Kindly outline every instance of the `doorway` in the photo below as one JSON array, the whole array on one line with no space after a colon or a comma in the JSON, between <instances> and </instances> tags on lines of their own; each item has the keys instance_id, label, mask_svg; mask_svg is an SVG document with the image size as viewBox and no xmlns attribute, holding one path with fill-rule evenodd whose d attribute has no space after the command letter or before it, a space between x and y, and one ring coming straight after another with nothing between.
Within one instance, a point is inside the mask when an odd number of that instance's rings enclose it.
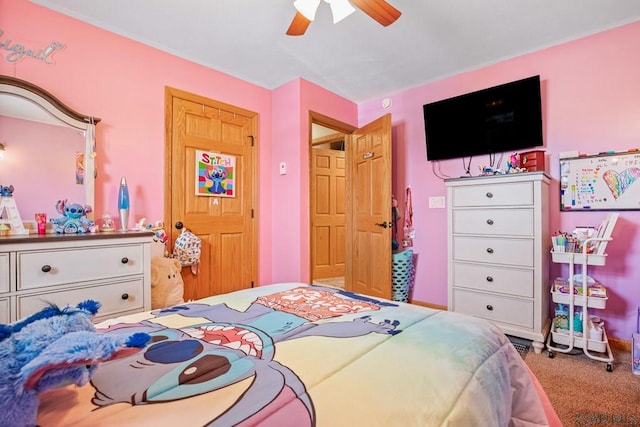
<instances>
[{"instance_id":1,"label":"doorway","mask_svg":"<svg viewBox=\"0 0 640 427\"><path fill-rule=\"evenodd\" d=\"M345 228L346 202L345 198L346 184L346 158L345 151L347 134L317 123L311 123L310 174L311 268L312 283L336 287L344 289L345 275L346 238Z\"/></svg>"},{"instance_id":2,"label":"doorway","mask_svg":"<svg viewBox=\"0 0 640 427\"><path fill-rule=\"evenodd\" d=\"M358 129L317 113L310 112L309 151L310 167L310 205L312 209L310 216L310 241L311 283L324 280L323 275L344 271L344 289L376 297L391 299L391 151L391 115L387 114ZM333 131L327 135L314 139L312 132L315 124ZM322 214L322 218L334 215L338 218L335 223L322 223L317 213ZM344 179L330 167L332 159L336 169L344 162ZM335 201L319 198L325 193L329 193L332 187ZM344 199L344 215L338 210L341 191ZM326 261L327 269L314 268L319 261ZM344 250L344 262L340 265L340 250ZM318 181L323 181L325 190L319 190ZM322 158L313 150L325 150ZM333 153L343 151L334 148L344 148L344 154ZM324 169L329 170L325 175L319 174ZM325 168L318 168L315 164L319 164ZM332 202L336 207L332 211Z\"/></svg>"}]
</instances>

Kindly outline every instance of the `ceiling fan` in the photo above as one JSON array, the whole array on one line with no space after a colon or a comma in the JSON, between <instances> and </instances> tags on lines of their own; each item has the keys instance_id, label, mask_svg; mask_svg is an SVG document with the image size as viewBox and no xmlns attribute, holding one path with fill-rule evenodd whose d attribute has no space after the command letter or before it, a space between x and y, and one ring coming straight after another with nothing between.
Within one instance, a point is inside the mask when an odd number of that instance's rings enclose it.
<instances>
[{"instance_id":1,"label":"ceiling fan","mask_svg":"<svg viewBox=\"0 0 640 427\"><path fill-rule=\"evenodd\" d=\"M396 21L402 13L384 0L323 0L330 5L333 18L333 23L337 23L348 16L356 10L353 6L365 13L382 25L386 27ZM294 0L294 6L296 9L296 13L286 33L287 35L296 36L303 35L314 18L321 1L322 0Z\"/></svg>"}]
</instances>

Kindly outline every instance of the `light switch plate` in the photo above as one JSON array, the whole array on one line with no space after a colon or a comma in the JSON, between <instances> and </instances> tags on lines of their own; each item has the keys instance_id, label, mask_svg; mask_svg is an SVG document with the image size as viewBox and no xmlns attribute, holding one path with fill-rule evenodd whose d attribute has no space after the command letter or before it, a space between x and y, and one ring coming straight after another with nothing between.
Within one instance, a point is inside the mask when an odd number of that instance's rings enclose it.
<instances>
[{"instance_id":1,"label":"light switch plate","mask_svg":"<svg viewBox=\"0 0 640 427\"><path fill-rule=\"evenodd\" d=\"M437 196L433 197L429 197L429 208L445 208L445 197L443 196Z\"/></svg>"}]
</instances>

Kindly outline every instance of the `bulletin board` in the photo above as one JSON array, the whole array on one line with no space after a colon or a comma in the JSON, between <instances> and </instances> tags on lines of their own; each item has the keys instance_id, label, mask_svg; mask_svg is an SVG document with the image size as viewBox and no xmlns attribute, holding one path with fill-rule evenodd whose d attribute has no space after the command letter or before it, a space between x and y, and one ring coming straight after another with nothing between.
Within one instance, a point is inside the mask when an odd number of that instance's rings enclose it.
<instances>
[{"instance_id":1,"label":"bulletin board","mask_svg":"<svg viewBox=\"0 0 640 427\"><path fill-rule=\"evenodd\" d=\"M560 200L561 211L610 210L640 210L640 151L625 152L577 157L560 159Z\"/></svg>"}]
</instances>

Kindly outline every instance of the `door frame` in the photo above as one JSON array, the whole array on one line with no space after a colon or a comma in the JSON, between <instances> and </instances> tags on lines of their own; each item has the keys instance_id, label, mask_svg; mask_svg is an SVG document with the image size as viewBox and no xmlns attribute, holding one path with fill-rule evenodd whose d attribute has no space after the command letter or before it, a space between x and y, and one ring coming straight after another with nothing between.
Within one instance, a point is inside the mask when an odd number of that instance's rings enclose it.
<instances>
[{"instance_id":1,"label":"door frame","mask_svg":"<svg viewBox=\"0 0 640 427\"><path fill-rule=\"evenodd\" d=\"M312 125L315 124L330 128L345 135L345 154L347 182L351 173L350 158L352 150L351 143L351 134L359 128L310 110L308 124L308 136L307 155L309 163L308 194L308 206L311 206L311 199L313 195L311 190L312 184L312 158L313 140ZM313 283L313 268L312 255L315 242L311 221L313 216L309 212L309 268L310 282ZM349 261L351 258L351 245L347 244L345 250L345 290L351 290L350 274L351 268ZM351 224L351 218L347 215L345 219L345 242L349 241L349 237L353 232ZM347 190L345 193L345 204L348 205L352 203L351 196Z\"/></svg>"},{"instance_id":2,"label":"door frame","mask_svg":"<svg viewBox=\"0 0 640 427\"><path fill-rule=\"evenodd\" d=\"M253 127L259 135L257 123L258 117L256 113L237 106L168 86L165 86L165 153L164 160L165 164L164 187L164 223L165 231L168 237L167 248L171 253L174 243L172 236L173 224L172 210L174 193L172 188L173 158L172 154L173 134L173 99L178 98L206 104L213 103L249 115L253 115ZM252 237L251 252L251 287L258 286L259 247L258 194L258 164L259 154L258 135L253 135L252 144L256 150L249 166L252 172L252 176L250 184L252 191L251 201L252 205L251 214L253 219L251 233Z\"/></svg>"}]
</instances>

